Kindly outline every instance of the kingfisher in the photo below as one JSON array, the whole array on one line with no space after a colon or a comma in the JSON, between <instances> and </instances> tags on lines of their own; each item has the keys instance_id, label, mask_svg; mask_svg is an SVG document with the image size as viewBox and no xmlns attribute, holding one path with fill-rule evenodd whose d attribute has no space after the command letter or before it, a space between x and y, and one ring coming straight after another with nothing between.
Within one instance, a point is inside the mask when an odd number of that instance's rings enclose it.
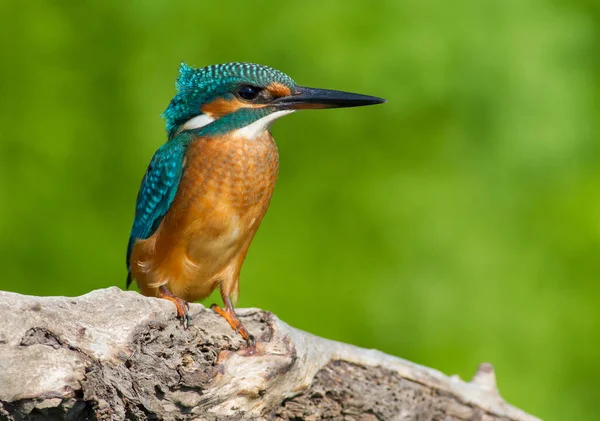
<instances>
[{"instance_id":1,"label":"kingfisher","mask_svg":"<svg viewBox=\"0 0 600 421\"><path fill-rule=\"evenodd\" d=\"M189 327L188 302L205 299L219 286L224 309L214 304L210 308L220 315L253 347L255 340L235 314L234 305L238 297L240 271L252 240L269 206L279 170L278 150L269 129L274 120L299 110L363 106L385 102L382 98L339 91L310 88L297 85L290 77L278 70L259 64L234 62L195 69L185 64L181 65L176 85L177 91L163 115L166 122L167 140L153 155L142 181L137 197L134 220L127 247L127 288L134 278L142 294L172 301L185 328Z\"/></svg>"}]
</instances>

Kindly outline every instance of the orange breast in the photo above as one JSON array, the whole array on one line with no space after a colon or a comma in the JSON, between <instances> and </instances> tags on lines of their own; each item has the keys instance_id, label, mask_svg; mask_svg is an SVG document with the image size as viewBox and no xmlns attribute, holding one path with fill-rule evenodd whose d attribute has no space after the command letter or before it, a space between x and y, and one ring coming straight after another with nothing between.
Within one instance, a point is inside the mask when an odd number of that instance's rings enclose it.
<instances>
[{"instance_id":1,"label":"orange breast","mask_svg":"<svg viewBox=\"0 0 600 421\"><path fill-rule=\"evenodd\" d=\"M174 201L156 233L147 240L137 242L132 253L132 271L144 295L155 295L158 287L166 284L172 292L189 301L206 298L219 283L227 296L237 294L239 272L249 245L269 205L278 173L278 155L276 146L270 134L266 131L263 135L251 140L239 137L221 137L195 140L189 147L186 157L185 170Z\"/></svg>"}]
</instances>

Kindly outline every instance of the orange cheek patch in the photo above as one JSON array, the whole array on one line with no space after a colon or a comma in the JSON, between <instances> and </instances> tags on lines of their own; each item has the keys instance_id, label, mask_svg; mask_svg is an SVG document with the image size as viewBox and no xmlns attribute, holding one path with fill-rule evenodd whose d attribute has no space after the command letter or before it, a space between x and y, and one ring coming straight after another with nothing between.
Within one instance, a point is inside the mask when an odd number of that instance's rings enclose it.
<instances>
[{"instance_id":1,"label":"orange cheek patch","mask_svg":"<svg viewBox=\"0 0 600 421\"><path fill-rule=\"evenodd\" d=\"M223 98L219 98L210 103L206 104L201 107L201 111L206 114L213 118L217 119L223 116L231 113L243 107L248 105L243 103L235 97L230 100L227 100Z\"/></svg>"},{"instance_id":2,"label":"orange cheek patch","mask_svg":"<svg viewBox=\"0 0 600 421\"><path fill-rule=\"evenodd\" d=\"M266 104L251 104L240 101L238 98L235 97L229 100L223 98L219 98L210 103L206 104L201 107L201 111L205 114L215 119L217 119L236 111L242 108L260 108L266 106Z\"/></svg>"},{"instance_id":3,"label":"orange cheek patch","mask_svg":"<svg viewBox=\"0 0 600 421\"><path fill-rule=\"evenodd\" d=\"M280 97L287 96L291 95L291 89L286 86L278 82L274 82L268 86L267 89L271 94L274 98Z\"/></svg>"}]
</instances>

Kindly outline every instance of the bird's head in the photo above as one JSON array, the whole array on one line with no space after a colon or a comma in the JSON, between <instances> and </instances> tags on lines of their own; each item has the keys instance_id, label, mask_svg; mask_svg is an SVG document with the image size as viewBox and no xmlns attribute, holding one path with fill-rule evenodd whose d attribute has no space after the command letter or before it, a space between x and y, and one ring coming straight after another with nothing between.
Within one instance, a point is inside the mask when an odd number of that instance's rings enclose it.
<instances>
[{"instance_id":1,"label":"bird's head","mask_svg":"<svg viewBox=\"0 0 600 421\"><path fill-rule=\"evenodd\" d=\"M386 101L380 98L338 91L303 87L298 85L287 75L275 69L258 64L233 62L225 64L211 65L197 70L182 63L177 82L177 93L162 116L166 119L166 128L170 139L180 131L194 129L208 125L217 120L221 120L220 124L214 125L217 133L245 127L256 123L248 135L266 129L275 119L299 109L350 107L377 104Z\"/></svg>"}]
</instances>

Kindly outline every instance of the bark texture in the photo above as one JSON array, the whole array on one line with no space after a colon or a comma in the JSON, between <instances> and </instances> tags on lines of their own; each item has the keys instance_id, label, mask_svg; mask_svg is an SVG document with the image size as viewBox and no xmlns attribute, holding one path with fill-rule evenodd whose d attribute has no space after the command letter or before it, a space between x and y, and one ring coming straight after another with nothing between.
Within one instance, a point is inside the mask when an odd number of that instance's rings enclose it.
<instances>
[{"instance_id":1,"label":"bark texture","mask_svg":"<svg viewBox=\"0 0 600 421\"><path fill-rule=\"evenodd\" d=\"M192 326L185 331L176 319L174 305L166 300L148 298L114 288L94 291L81 297L36 297L0 291L0 420L227 420L250 419L279 420L413 420L534 421L538 419L506 403L496 391L495 375L491 365L482 363L471 383L447 376L435 370L375 351L327 340L290 327L271 313L256 309L239 310L240 319L257 338L257 348L252 352L221 318L199 304L191 304Z\"/></svg>"}]
</instances>

